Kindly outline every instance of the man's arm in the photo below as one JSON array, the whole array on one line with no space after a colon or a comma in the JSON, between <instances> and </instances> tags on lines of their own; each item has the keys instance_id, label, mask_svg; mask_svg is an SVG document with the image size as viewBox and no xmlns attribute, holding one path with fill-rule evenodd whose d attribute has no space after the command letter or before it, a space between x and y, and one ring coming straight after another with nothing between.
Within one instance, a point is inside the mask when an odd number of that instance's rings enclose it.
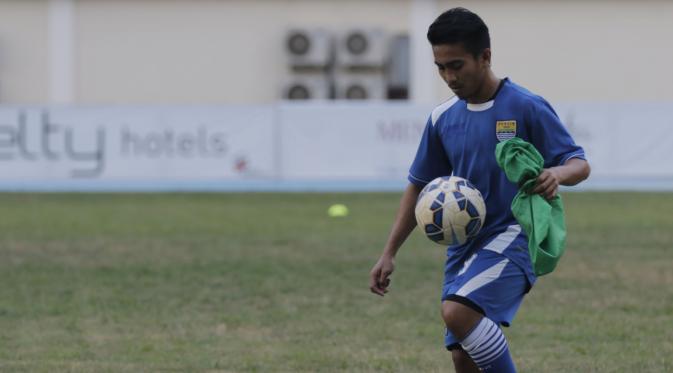
<instances>
[{"instance_id":1,"label":"man's arm","mask_svg":"<svg viewBox=\"0 0 673 373\"><path fill-rule=\"evenodd\" d=\"M390 283L389 277L394 270L394 258L400 247L408 237L415 227L416 223L414 211L417 198L422 188L414 184L410 183L407 187L401 199L399 208L391 231L381 256L370 272L370 291L381 296L388 292L387 288Z\"/></svg>"},{"instance_id":2,"label":"man's arm","mask_svg":"<svg viewBox=\"0 0 673 373\"><path fill-rule=\"evenodd\" d=\"M533 194L539 194L548 199L551 199L557 195L559 185L570 186L578 184L588 178L590 173L590 167L587 161L579 158L571 158L563 165L546 169L538 176L536 187L533 190Z\"/></svg>"}]
</instances>

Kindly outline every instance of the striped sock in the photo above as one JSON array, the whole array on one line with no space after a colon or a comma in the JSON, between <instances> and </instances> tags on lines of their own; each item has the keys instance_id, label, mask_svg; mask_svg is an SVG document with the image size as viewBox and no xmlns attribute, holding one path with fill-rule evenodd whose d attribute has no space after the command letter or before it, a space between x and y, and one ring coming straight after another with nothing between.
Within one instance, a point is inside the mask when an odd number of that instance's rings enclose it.
<instances>
[{"instance_id":1,"label":"striped sock","mask_svg":"<svg viewBox=\"0 0 673 373\"><path fill-rule=\"evenodd\" d=\"M516 372L513 362L509 353L508 345L504 335L498 326L488 318L484 317L473 329L467 337L462 341L461 345L463 348L483 372L514 373Z\"/></svg>"}]
</instances>

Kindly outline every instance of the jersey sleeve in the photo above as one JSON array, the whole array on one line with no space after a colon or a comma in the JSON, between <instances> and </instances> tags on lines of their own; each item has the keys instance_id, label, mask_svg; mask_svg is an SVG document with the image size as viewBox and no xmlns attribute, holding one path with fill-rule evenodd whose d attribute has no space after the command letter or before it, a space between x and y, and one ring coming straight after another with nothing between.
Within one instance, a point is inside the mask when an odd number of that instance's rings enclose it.
<instances>
[{"instance_id":1,"label":"jersey sleeve","mask_svg":"<svg viewBox=\"0 0 673 373\"><path fill-rule=\"evenodd\" d=\"M409 182L422 187L434 179L441 176L447 176L451 174L452 168L442 144L437 125L432 123L432 118L429 118L424 131L414 160L410 169L408 178Z\"/></svg>"},{"instance_id":2,"label":"jersey sleeve","mask_svg":"<svg viewBox=\"0 0 673 373\"><path fill-rule=\"evenodd\" d=\"M548 102L541 98L532 104L531 113L529 118L530 126L530 134L531 142L544 158L544 167L547 168L562 165L571 158L578 158L586 160L584 149L576 144L556 113Z\"/></svg>"}]
</instances>

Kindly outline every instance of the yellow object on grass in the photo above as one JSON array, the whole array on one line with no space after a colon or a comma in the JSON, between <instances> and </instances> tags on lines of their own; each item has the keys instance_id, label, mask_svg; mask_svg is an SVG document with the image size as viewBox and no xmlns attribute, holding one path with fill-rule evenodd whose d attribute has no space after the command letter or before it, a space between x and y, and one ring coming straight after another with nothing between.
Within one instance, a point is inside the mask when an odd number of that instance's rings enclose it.
<instances>
[{"instance_id":1,"label":"yellow object on grass","mask_svg":"<svg viewBox=\"0 0 673 373\"><path fill-rule=\"evenodd\" d=\"M334 204L329 207L327 212L329 217L344 217L348 215L349 211L347 207L345 205L341 204Z\"/></svg>"}]
</instances>

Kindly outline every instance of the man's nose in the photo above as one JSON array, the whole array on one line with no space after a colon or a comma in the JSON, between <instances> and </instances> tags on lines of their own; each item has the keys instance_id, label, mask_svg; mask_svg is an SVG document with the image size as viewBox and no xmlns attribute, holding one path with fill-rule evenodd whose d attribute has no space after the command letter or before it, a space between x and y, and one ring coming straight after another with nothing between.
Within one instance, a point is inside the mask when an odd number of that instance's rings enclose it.
<instances>
[{"instance_id":1,"label":"man's nose","mask_svg":"<svg viewBox=\"0 0 673 373\"><path fill-rule=\"evenodd\" d=\"M447 83L450 84L454 83L457 79L456 80L456 75L448 71L444 73L444 78Z\"/></svg>"}]
</instances>

